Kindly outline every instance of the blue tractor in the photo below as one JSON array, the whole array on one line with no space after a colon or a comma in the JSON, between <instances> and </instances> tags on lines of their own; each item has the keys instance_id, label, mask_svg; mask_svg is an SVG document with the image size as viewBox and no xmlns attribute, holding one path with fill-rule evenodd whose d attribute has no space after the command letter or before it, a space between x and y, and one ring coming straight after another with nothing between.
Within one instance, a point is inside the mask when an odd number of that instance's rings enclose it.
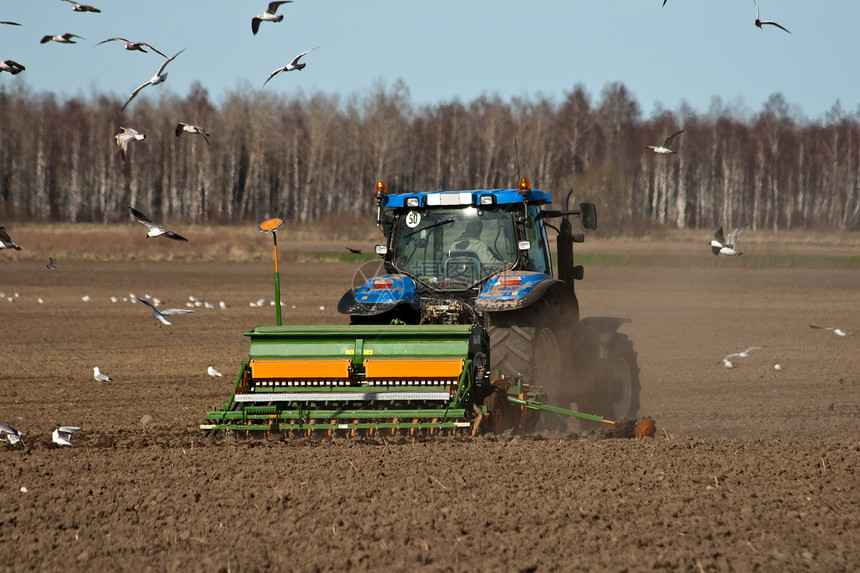
<instances>
[{"instance_id":1,"label":"blue tractor","mask_svg":"<svg viewBox=\"0 0 860 573\"><path fill-rule=\"evenodd\" d=\"M617 330L630 319L607 317L581 318L574 283L583 278L583 267L573 263L573 243L584 242L584 233L573 233L569 217L578 216L584 232L596 229L597 219L594 204L582 203L577 210L567 209L571 190L565 194L560 211L550 209L550 194L530 187L529 179L520 179L519 189L387 193L384 181L376 184L377 223L387 240L375 250L383 258L379 271L357 281L338 303L338 312L349 316L352 324L478 324L488 331L490 342L491 368L507 379L521 378L543 390L546 402L567 409L574 403L579 411L612 419L635 417L639 408L640 381L636 354L628 337ZM557 272L553 268L547 228L556 230ZM544 416L540 420L547 427L562 427L569 418ZM546 221L550 219L560 219L557 227Z\"/></svg>"}]
</instances>

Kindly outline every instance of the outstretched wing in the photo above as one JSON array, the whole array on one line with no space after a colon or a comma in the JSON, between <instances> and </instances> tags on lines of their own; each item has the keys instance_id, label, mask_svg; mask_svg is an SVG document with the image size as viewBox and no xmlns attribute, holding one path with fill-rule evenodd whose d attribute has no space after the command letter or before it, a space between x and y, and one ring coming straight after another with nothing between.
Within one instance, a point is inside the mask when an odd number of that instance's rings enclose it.
<instances>
[{"instance_id":1,"label":"outstretched wing","mask_svg":"<svg viewBox=\"0 0 860 573\"><path fill-rule=\"evenodd\" d=\"M160 225L157 225L145 215L141 212L137 210L130 206L129 208L130 213L134 216L136 220L150 229L158 229Z\"/></svg>"},{"instance_id":2,"label":"outstretched wing","mask_svg":"<svg viewBox=\"0 0 860 573\"><path fill-rule=\"evenodd\" d=\"M178 52L164 62L162 64L158 70L156 74L160 76L163 72L167 65L174 59L183 52L186 50L184 49Z\"/></svg>"},{"instance_id":3,"label":"outstretched wing","mask_svg":"<svg viewBox=\"0 0 860 573\"><path fill-rule=\"evenodd\" d=\"M97 43L96 45L100 45L111 41L120 41L127 42L129 41L125 39L120 37L113 37Z\"/></svg>"},{"instance_id":4,"label":"outstretched wing","mask_svg":"<svg viewBox=\"0 0 860 573\"><path fill-rule=\"evenodd\" d=\"M727 243L731 248L735 248L738 239L740 234L746 229L747 225L745 225L735 229L729 234L728 238Z\"/></svg>"},{"instance_id":5,"label":"outstretched wing","mask_svg":"<svg viewBox=\"0 0 860 573\"><path fill-rule=\"evenodd\" d=\"M772 25L777 27L787 32L787 33L791 33L790 31L781 25L774 21L760 21L761 26L762 25Z\"/></svg>"},{"instance_id":6,"label":"outstretched wing","mask_svg":"<svg viewBox=\"0 0 860 573\"><path fill-rule=\"evenodd\" d=\"M193 313L193 310L185 309L166 309L159 312L166 316L170 316L175 315Z\"/></svg>"},{"instance_id":7,"label":"outstretched wing","mask_svg":"<svg viewBox=\"0 0 860 573\"><path fill-rule=\"evenodd\" d=\"M167 238L173 239L179 241L187 242L189 240L184 237L172 231L168 230L166 230L164 234Z\"/></svg>"},{"instance_id":8,"label":"outstretched wing","mask_svg":"<svg viewBox=\"0 0 860 573\"><path fill-rule=\"evenodd\" d=\"M316 49L318 49L318 47L316 47L301 53L294 58L290 64L294 66L297 65L300 59L301 58L310 52Z\"/></svg>"},{"instance_id":9,"label":"outstretched wing","mask_svg":"<svg viewBox=\"0 0 860 573\"><path fill-rule=\"evenodd\" d=\"M269 75L267 79L264 83L263 86L265 86L268 82L270 80L276 75L286 69L285 67L281 67L274 71Z\"/></svg>"},{"instance_id":10,"label":"outstretched wing","mask_svg":"<svg viewBox=\"0 0 860 573\"><path fill-rule=\"evenodd\" d=\"M685 131L681 130L667 137L663 145L663 147L670 148L673 144L677 137Z\"/></svg>"},{"instance_id":11,"label":"outstretched wing","mask_svg":"<svg viewBox=\"0 0 860 573\"><path fill-rule=\"evenodd\" d=\"M167 58L167 56L163 53L158 50L151 45L145 42L139 42L139 44L147 47L151 49L151 50L165 58Z\"/></svg>"},{"instance_id":12,"label":"outstretched wing","mask_svg":"<svg viewBox=\"0 0 860 573\"><path fill-rule=\"evenodd\" d=\"M125 103L120 110L123 111L142 89L151 84L148 80L147 82L141 85L134 90Z\"/></svg>"}]
</instances>

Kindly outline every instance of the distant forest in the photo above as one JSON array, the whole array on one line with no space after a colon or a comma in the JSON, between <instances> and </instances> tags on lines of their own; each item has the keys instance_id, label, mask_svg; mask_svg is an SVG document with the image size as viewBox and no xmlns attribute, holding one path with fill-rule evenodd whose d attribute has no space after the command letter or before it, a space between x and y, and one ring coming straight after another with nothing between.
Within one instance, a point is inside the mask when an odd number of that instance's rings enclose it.
<instances>
[{"instance_id":1,"label":"distant forest","mask_svg":"<svg viewBox=\"0 0 860 573\"><path fill-rule=\"evenodd\" d=\"M707 115L686 110L657 112L645 120L635 97L621 84L607 84L596 101L579 85L560 99L502 99L486 96L467 103L451 102L416 108L405 85L379 86L364 96L297 95L285 100L255 89L235 90L214 104L205 89L196 85L185 98L169 94L137 100L123 115L117 98L96 95L59 101L53 94L33 93L9 83L0 87L0 221L127 222L129 204L159 219L179 219L192 223L235 223L275 216L302 221L372 212L373 183L382 178L391 191L515 187L521 175L557 199L572 185L574 201L597 202L602 228L624 235L653 224L679 228L710 228L748 224L757 229L860 229L860 120L835 104L823 121L810 122L793 116L782 95L773 94L758 113L739 117L716 99ZM130 142L127 160L121 160L114 137L124 125L146 134L146 140ZM674 146L677 155L657 155L643 146L661 144L667 135L685 130ZM209 145L197 134L174 135L178 121L202 126L211 134Z\"/></svg>"}]
</instances>

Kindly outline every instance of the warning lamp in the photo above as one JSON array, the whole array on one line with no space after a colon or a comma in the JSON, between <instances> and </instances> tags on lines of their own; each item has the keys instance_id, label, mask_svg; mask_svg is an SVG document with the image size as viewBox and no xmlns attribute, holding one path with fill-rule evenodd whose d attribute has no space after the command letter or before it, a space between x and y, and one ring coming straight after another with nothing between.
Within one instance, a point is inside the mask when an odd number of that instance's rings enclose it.
<instances>
[{"instance_id":1,"label":"warning lamp","mask_svg":"<svg viewBox=\"0 0 860 573\"><path fill-rule=\"evenodd\" d=\"M394 288L394 279L386 277L386 278L375 279L372 284L373 290L386 290Z\"/></svg>"},{"instance_id":2,"label":"warning lamp","mask_svg":"<svg viewBox=\"0 0 860 573\"><path fill-rule=\"evenodd\" d=\"M508 276L503 275L499 278L498 282L499 286L506 287L518 287L522 282L522 277L518 275Z\"/></svg>"},{"instance_id":3,"label":"warning lamp","mask_svg":"<svg viewBox=\"0 0 860 573\"><path fill-rule=\"evenodd\" d=\"M374 192L375 196L384 196L386 193L386 183L383 181L377 181L375 185L375 190Z\"/></svg>"},{"instance_id":4,"label":"warning lamp","mask_svg":"<svg viewBox=\"0 0 860 573\"><path fill-rule=\"evenodd\" d=\"M382 224L382 204L384 199L386 195L386 183L383 181L377 181L375 185L374 196L377 209L377 227L380 227Z\"/></svg>"},{"instance_id":5,"label":"warning lamp","mask_svg":"<svg viewBox=\"0 0 860 573\"><path fill-rule=\"evenodd\" d=\"M531 190L530 185L530 180L527 178L521 178L519 181L519 191L521 195L525 198L529 194Z\"/></svg>"}]
</instances>

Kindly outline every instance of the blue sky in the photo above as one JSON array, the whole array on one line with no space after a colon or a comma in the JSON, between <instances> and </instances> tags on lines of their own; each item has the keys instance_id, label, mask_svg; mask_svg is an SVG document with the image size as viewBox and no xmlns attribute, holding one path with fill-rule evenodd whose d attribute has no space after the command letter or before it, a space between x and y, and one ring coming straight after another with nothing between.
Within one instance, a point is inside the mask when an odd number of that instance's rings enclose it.
<instances>
[{"instance_id":1,"label":"blue sky","mask_svg":"<svg viewBox=\"0 0 860 573\"><path fill-rule=\"evenodd\" d=\"M0 60L13 59L28 69L19 75L0 74L0 85L8 87L19 81L34 92L54 92L59 98L104 93L124 101L134 88L151 78L162 61L158 55L124 51L121 43L95 44L114 35L147 42L168 55L188 49L168 66L168 82L144 89L139 98L157 97L162 89L184 97L193 82L202 84L216 103L229 91L252 89L283 95L323 93L346 99L367 94L377 86L405 82L415 106L430 105L457 100L466 103L484 94L504 99L545 97L558 102L578 84L584 86L596 104L606 83L621 82L630 90L647 118L659 109L677 110L686 101L697 112L706 114L714 97L747 113L757 113L771 93L781 93L797 114L812 120L822 119L838 99L848 114L860 110L860 78L855 60L860 53L860 0L760 0L761 18L775 20L791 30L791 35L773 27L756 29L754 0L669 0L664 8L661 0L477 0L414 2L407 0L298 0L280 7L284 22L262 24L258 36L251 35L250 18L266 9L266 0L84 0L102 10L102 14L74 13L70 4L59 0L0 0L0 19L20 22L22 27L0 26ZM279 74L263 89L265 78L300 52L316 46L321 47L304 58L306 70ZM87 38L74 45L39 44L42 35L71 32Z\"/></svg>"}]
</instances>

